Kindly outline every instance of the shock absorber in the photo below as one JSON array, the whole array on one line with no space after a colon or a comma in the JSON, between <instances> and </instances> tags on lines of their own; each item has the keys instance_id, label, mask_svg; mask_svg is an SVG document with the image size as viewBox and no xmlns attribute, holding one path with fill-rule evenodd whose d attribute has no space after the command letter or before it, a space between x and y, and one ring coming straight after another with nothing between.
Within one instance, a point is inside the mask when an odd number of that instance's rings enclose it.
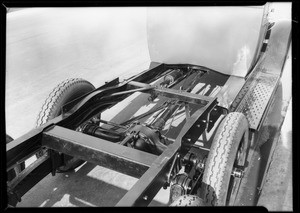
<instances>
[{"instance_id":1,"label":"shock absorber","mask_svg":"<svg viewBox=\"0 0 300 213\"><path fill-rule=\"evenodd\" d=\"M172 72L165 76L163 82L159 85L163 86L167 86L174 82L182 76L183 76L183 71L179 69L177 69L173 71Z\"/></svg>"},{"instance_id":2,"label":"shock absorber","mask_svg":"<svg viewBox=\"0 0 300 213\"><path fill-rule=\"evenodd\" d=\"M170 74L165 75L163 80L160 84L161 87L167 87L169 86L179 79L184 76L184 72L183 71L179 69L176 69L169 73ZM156 93L152 93L151 96L150 95L148 99L151 103L157 96L157 94Z\"/></svg>"},{"instance_id":3,"label":"shock absorber","mask_svg":"<svg viewBox=\"0 0 300 213\"><path fill-rule=\"evenodd\" d=\"M162 129L167 121L169 119L179 106L178 104L173 104L175 105L172 105L165 110L162 115L155 120L151 126L156 129Z\"/></svg>"}]
</instances>

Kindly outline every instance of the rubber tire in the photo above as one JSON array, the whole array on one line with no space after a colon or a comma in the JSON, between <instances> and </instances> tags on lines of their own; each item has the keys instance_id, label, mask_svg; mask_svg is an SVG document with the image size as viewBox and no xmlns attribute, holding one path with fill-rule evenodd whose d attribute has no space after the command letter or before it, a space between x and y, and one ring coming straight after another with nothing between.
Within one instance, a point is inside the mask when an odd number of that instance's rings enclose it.
<instances>
[{"instance_id":1,"label":"rubber tire","mask_svg":"<svg viewBox=\"0 0 300 213\"><path fill-rule=\"evenodd\" d=\"M71 78L73 79L68 79L62 82L56 86L45 101L39 114L36 121L36 125L37 127L58 116L61 114L61 107L67 103L95 89L95 87L89 82L83 79L79 78ZM81 165L84 161L68 155L65 155L67 161L66 165L59 168L56 172L66 172L72 170ZM41 156L44 153L38 153L37 157Z\"/></svg>"},{"instance_id":2,"label":"rubber tire","mask_svg":"<svg viewBox=\"0 0 300 213\"><path fill-rule=\"evenodd\" d=\"M249 139L248 141L249 133L249 125L247 120L243 113L233 112L227 115L222 121L218 128L212 143L208 157L205 166L205 170L203 175L201 191L202 196L206 205L213 206L225 206L229 184L234 163L240 143L244 138L246 153L247 153L249 149Z\"/></svg>"},{"instance_id":3,"label":"rubber tire","mask_svg":"<svg viewBox=\"0 0 300 213\"><path fill-rule=\"evenodd\" d=\"M197 196L193 195L183 195L179 197L171 204L170 205L171 207L175 207L182 206L180 207L189 206L205 206L205 204L202 199Z\"/></svg>"},{"instance_id":4,"label":"rubber tire","mask_svg":"<svg viewBox=\"0 0 300 213\"><path fill-rule=\"evenodd\" d=\"M7 180L10 181L14 179L17 175L17 174L16 170L20 171L19 172L25 169L25 162L23 162L15 169L17 170L13 169L9 170L7 173ZM6 144L11 143L9 142L13 141L13 138L6 134Z\"/></svg>"},{"instance_id":5,"label":"rubber tire","mask_svg":"<svg viewBox=\"0 0 300 213\"><path fill-rule=\"evenodd\" d=\"M37 127L56 117L61 114L61 107L67 103L91 91L95 89L95 87L89 82L83 79L79 78L74 78L72 79L68 79L57 85L49 95L42 107L42 108L37 118L36 125Z\"/></svg>"}]
</instances>

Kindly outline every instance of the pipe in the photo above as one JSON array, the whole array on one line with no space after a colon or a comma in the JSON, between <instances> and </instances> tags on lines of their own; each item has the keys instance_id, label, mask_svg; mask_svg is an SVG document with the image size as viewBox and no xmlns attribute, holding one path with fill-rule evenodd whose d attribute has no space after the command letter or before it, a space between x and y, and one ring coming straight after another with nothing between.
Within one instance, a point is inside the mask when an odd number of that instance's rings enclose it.
<instances>
[{"instance_id":1,"label":"pipe","mask_svg":"<svg viewBox=\"0 0 300 213\"><path fill-rule=\"evenodd\" d=\"M120 133L114 132L112 132L108 130L102 128L94 124L93 124L88 123L83 126L81 131L86 134L94 136L102 139L107 140L114 142L118 142L123 140L124 139L124 135Z\"/></svg>"},{"instance_id":2,"label":"pipe","mask_svg":"<svg viewBox=\"0 0 300 213\"><path fill-rule=\"evenodd\" d=\"M154 121L154 122L151 126L154 128L161 129L163 128L167 120L169 119L179 106L179 105L175 104L177 105L172 105L164 111L162 115Z\"/></svg>"}]
</instances>

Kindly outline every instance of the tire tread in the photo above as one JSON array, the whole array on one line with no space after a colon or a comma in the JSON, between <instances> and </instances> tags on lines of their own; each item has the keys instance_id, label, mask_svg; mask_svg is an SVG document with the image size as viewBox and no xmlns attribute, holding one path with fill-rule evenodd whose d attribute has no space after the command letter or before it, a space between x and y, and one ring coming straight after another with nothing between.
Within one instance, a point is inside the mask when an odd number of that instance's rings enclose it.
<instances>
[{"instance_id":1,"label":"tire tread","mask_svg":"<svg viewBox=\"0 0 300 213\"><path fill-rule=\"evenodd\" d=\"M40 126L48 121L51 114L56 107L61 97L75 84L90 84L93 88L93 85L89 82L83 79L79 78L72 78L64 81L57 85L52 91L47 98L42 106L40 111L37 117L36 123L36 127Z\"/></svg>"},{"instance_id":2,"label":"tire tread","mask_svg":"<svg viewBox=\"0 0 300 213\"><path fill-rule=\"evenodd\" d=\"M233 148L236 144L233 144L237 141L238 132L242 129L247 128L247 121L244 115L240 113L234 112L228 114L224 119L218 129L216 135L216 141L215 145L212 145L210 153L211 151L215 155L209 155L207 162L208 162L206 166L208 170L204 175L203 180L206 185L205 189L204 197L205 201L210 205L217 205L218 197L220 195L220 191L224 190L222 186L224 178L226 168L229 158L229 154Z\"/></svg>"}]
</instances>

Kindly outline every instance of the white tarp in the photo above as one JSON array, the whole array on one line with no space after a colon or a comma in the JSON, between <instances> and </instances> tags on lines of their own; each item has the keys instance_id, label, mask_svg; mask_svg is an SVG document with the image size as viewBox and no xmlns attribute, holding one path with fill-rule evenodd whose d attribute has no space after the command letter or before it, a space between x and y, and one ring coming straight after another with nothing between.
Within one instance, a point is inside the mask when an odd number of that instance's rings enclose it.
<instances>
[{"instance_id":1,"label":"white tarp","mask_svg":"<svg viewBox=\"0 0 300 213\"><path fill-rule=\"evenodd\" d=\"M204 66L225 74L233 75L243 77L246 75L250 68L256 55L264 11L264 6L259 6L255 7L156 7L148 8L147 15L147 22L148 44L151 61L172 64L191 64Z\"/></svg>"}]
</instances>

